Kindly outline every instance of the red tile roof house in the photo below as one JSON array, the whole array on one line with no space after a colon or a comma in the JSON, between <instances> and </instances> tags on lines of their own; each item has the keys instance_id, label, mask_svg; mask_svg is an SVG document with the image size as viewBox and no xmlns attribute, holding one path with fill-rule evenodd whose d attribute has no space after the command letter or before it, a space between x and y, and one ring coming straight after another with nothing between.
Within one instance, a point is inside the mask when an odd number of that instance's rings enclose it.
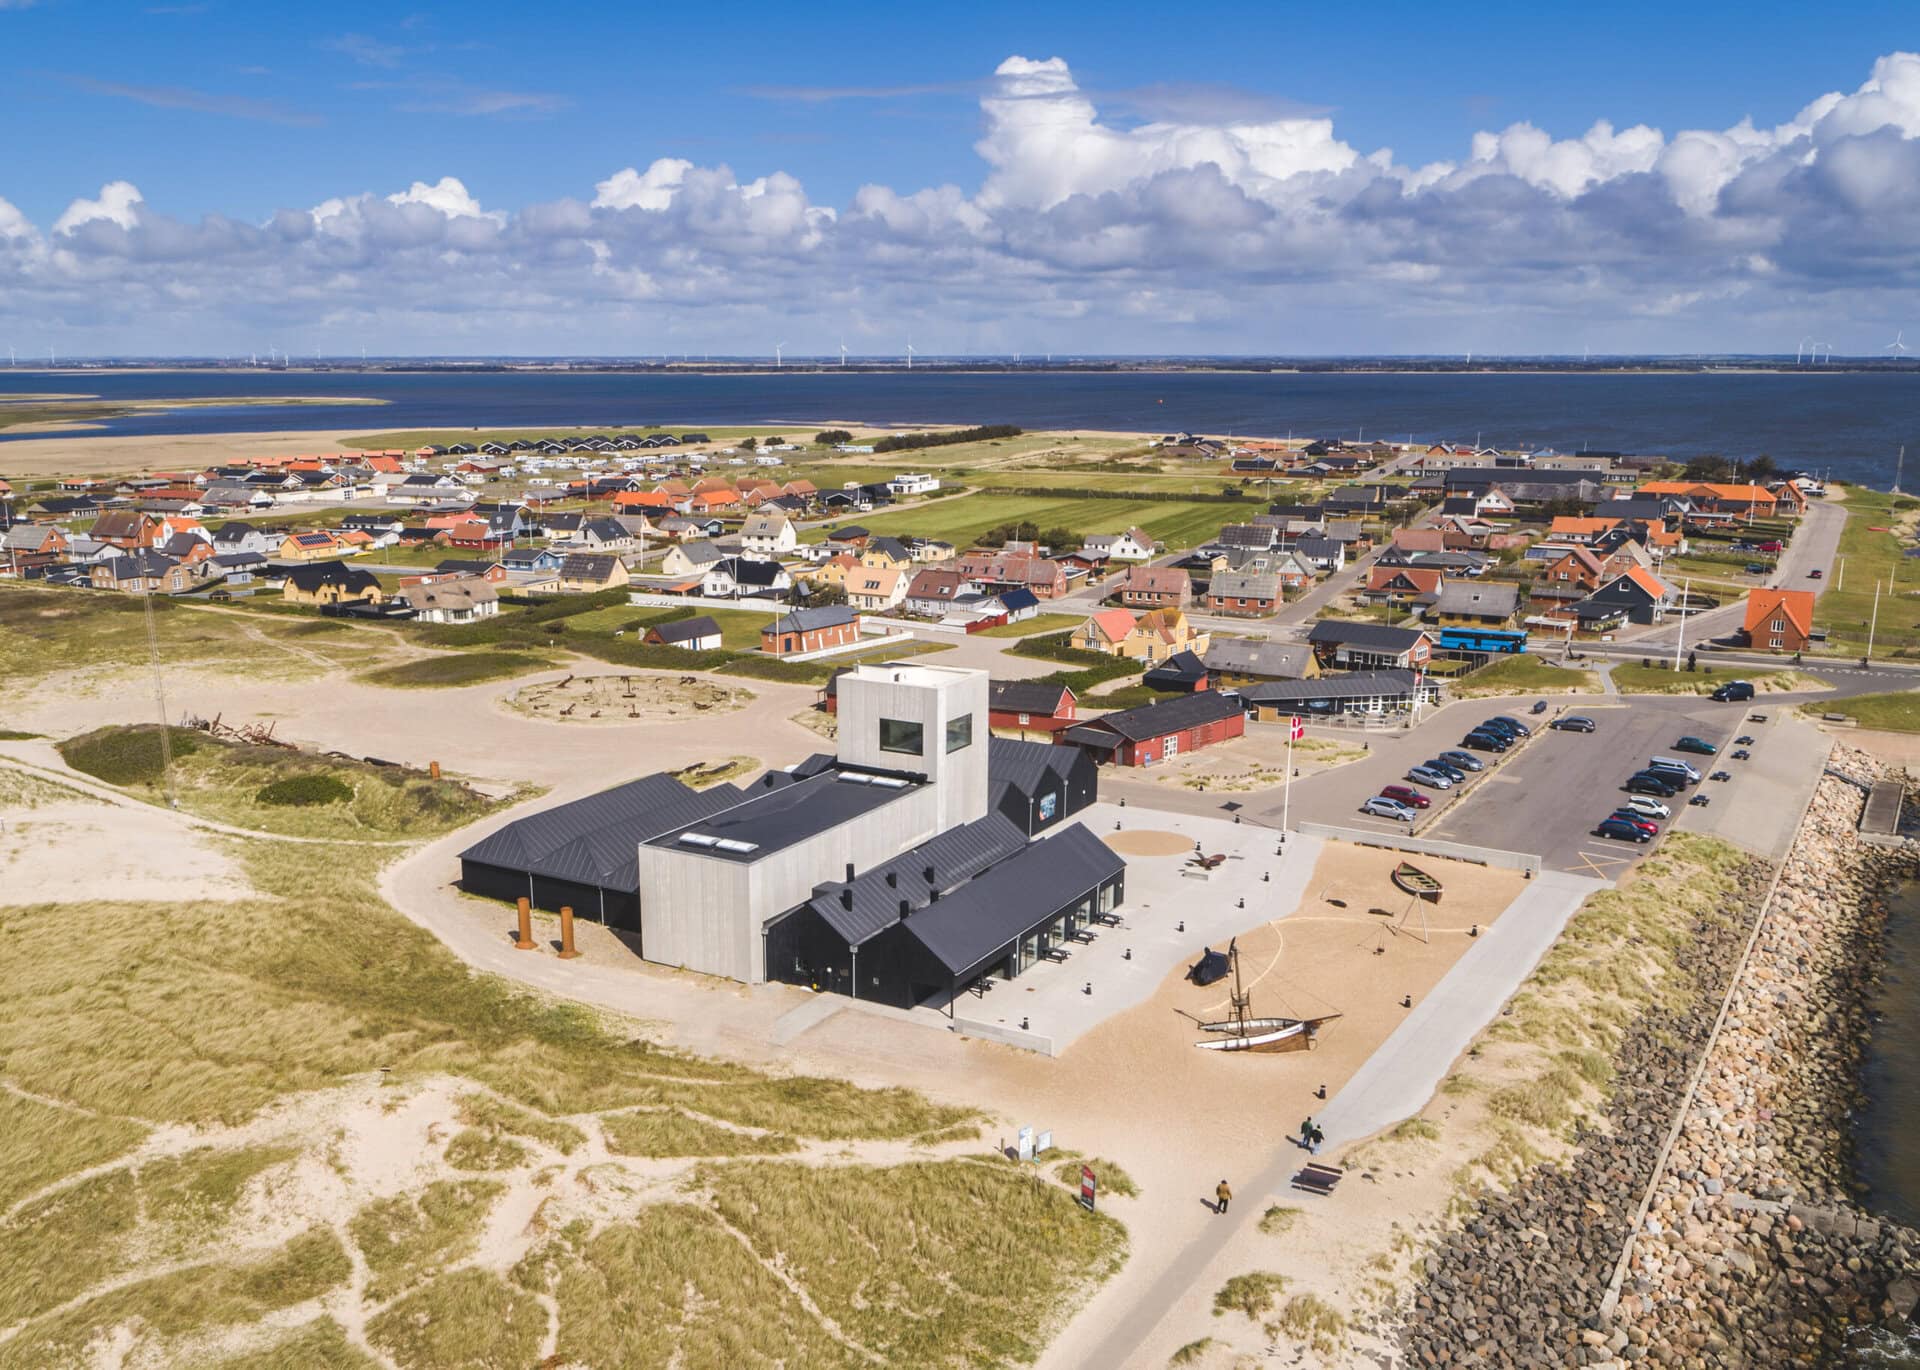
<instances>
[{"instance_id":1,"label":"red tile roof house","mask_svg":"<svg viewBox=\"0 0 1920 1370\"><path fill-rule=\"evenodd\" d=\"M1110 714L1073 725L1054 734L1056 744L1079 746L1098 762L1129 766L1149 766L1245 735L1245 712L1238 699L1211 689Z\"/></svg>"},{"instance_id":2,"label":"red tile roof house","mask_svg":"<svg viewBox=\"0 0 1920 1370\"><path fill-rule=\"evenodd\" d=\"M1389 602L1404 602L1424 595L1437 593L1444 583L1444 574L1441 570L1412 567L1388 567L1374 566L1370 571L1368 584L1362 596L1370 600Z\"/></svg>"},{"instance_id":3,"label":"red tile roof house","mask_svg":"<svg viewBox=\"0 0 1920 1370\"><path fill-rule=\"evenodd\" d=\"M1756 589L1750 594L1745 611L1744 630L1750 647L1778 651L1802 652L1807 645L1813 632L1814 593L1802 590Z\"/></svg>"},{"instance_id":4,"label":"red tile roof house","mask_svg":"<svg viewBox=\"0 0 1920 1370\"><path fill-rule=\"evenodd\" d=\"M1184 570L1170 567L1137 566L1127 569L1120 591L1120 602L1128 607L1149 608L1168 606L1185 608L1192 600L1191 576Z\"/></svg>"}]
</instances>

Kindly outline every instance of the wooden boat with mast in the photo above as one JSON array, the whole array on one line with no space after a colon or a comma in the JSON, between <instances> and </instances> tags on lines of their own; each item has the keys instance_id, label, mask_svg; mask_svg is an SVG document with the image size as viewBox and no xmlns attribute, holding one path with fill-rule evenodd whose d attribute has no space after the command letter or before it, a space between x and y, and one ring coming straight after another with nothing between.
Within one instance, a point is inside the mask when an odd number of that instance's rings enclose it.
<instances>
[{"instance_id":1,"label":"wooden boat with mast","mask_svg":"<svg viewBox=\"0 0 1920 1370\"><path fill-rule=\"evenodd\" d=\"M1250 994L1242 985L1236 940L1229 944L1228 955L1234 982L1230 1003L1233 1016L1226 1020L1199 1024L1203 1031L1219 1035L1194 1043L1198 1048L1211 1051L1272 1053L1313 1049L1317 1044L1318 1029L1324 1023L1341 1016L1337 1013L1306 1019L1279 1017L1250 1017Z\"/></svg>"},{"instance_id":2,"label":"wooden boat with mast","mask_svg":"<svg viewBox=\"0 0 1920 1370\"><path fill-rule=\"evenodd\" d=\"M1440 900L1443 888L1439 880L1410 863L1402 862L1392 871L1390 878L1395 887L1413 897L1437 904Z\"/></svg>"}]
</instances>

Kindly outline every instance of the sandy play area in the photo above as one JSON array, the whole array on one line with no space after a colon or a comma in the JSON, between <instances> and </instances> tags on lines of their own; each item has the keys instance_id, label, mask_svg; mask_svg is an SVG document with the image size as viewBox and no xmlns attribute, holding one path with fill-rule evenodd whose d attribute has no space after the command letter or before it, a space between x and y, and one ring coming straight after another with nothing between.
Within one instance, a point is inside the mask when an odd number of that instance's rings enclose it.
<instances>
[{"instance_id":1,"label":"sandy play area","mask_svg":"<svg viewBox=\"0 0 1920 1370\"><path fill-rule=\"evenodd\" d=\"M1133 830L1105 835L1103 839L1110 848L1124 856L1170 856L1192 853L1193 841L1180 834L1154 830Z\"/></svg>"},{"instance_id":2,"label":"sandy play area","mask_svg":"<svg viewBox=\"0 0 1920 1370\"><path fill-rule=\"evenodd\" d=\"M642 723L729 713L744 707L756 697L752 691L718 682L707 676L640 673L577 675L523 686L505 699L506 707L529 717L548 722L611 724Z\"/></svg>"}]
</instances>

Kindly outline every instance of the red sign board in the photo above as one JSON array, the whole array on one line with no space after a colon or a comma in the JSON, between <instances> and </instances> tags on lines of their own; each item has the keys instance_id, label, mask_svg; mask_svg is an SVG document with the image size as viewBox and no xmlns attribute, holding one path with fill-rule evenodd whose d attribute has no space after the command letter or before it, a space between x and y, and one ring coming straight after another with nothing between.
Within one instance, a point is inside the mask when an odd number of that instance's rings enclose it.
<instances>
[{"instance_id":1,"label":"red sign board","mask_svg":"<svg viewBox=\"0 0 1920 1370\"><path fill-rule=\"evenodd\" d=\"M1081 1204L1091 1211L1095 1208L1096 1181L1094 1173L1090 1167L1083 1164L1081 1171L1080 1200Z\"/></svg>"}]
</instances>

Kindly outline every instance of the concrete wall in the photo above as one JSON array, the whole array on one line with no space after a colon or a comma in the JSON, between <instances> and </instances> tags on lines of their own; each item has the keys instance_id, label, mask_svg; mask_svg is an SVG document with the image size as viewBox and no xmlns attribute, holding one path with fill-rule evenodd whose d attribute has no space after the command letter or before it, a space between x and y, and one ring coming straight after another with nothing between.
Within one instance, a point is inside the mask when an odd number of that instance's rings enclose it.
<instances>
[{"instance_id":1,"label":"concrete wall","mask_svg":"<svg viewBox=\"0 0 1920 1370\"><path fill-rule=\"evenodd\" d=\"M1531 876L1539 874L1542 868L1540 858L1534 855L1448 842L1317 823L1301 822L1295 828L1302 834L1410 853L1440 856L1499 868L1520 870Z\"/></svg>"}]
</instances>

